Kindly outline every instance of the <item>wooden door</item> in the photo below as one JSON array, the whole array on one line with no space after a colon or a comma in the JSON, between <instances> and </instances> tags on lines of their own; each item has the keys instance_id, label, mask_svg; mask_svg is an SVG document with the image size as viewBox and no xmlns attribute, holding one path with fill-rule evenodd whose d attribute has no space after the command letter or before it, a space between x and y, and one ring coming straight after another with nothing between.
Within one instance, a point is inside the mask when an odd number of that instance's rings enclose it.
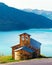
<instances>
[{"instance_id":1,"label":"wooden door","mask_svg":"<svg viewBox=\"0 0 52 65\"><path fill-rule=\"evenodd\" d=\"M15 52L15 60L20 60L20 53L19 52Z\"/></svg>"}]
</instances>

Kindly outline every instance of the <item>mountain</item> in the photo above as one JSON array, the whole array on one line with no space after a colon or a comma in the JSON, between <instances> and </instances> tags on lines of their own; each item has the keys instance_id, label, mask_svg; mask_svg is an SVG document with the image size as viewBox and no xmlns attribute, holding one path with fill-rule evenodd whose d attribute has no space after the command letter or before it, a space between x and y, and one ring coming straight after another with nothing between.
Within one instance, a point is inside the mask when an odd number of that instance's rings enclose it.
<instances>
[{"instance_id":1,"label":"mountain","mask_svg":"<svg viewBox=\"0 0 52 65\"><path fill-rule=\"evenodd\" d=\"M51 21L52 19L52 11L47 11L34 9L35 10L29 9L24 9L24 11L29 12L36 13L36 14L44 16L50 19Z\"/></svg>"},{"instance_id":2,"label":"mountain","mask_svg":"<svg viewBox=\"0 0 52 65\"><path fill-rule=\"evenodd\" d=\"M27 12L17 9L10 7L3 3L0 3L0 31L4 31L17 30L23 30L35 28L52 28L52 20L50 20L47 18L43 16L36 14L35 14L31 12Z\"/></svg>"}]
</instances>

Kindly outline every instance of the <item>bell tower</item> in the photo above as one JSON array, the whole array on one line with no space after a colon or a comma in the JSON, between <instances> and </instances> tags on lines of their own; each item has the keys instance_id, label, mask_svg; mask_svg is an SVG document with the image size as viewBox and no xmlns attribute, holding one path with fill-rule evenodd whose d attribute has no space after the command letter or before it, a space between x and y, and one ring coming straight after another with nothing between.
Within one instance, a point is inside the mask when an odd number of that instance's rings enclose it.
<instances>
[{"instance_id":1,"label":"bell tower","mask_svg":"<svg viewBox=\"0 0 52 65\"><path fill-rule=\"evenodd\" d=\"M22 33L24 34L20 34L20 46L26 46L30 45L30 35L26 33Z\"/></svg>"}]
</instances>

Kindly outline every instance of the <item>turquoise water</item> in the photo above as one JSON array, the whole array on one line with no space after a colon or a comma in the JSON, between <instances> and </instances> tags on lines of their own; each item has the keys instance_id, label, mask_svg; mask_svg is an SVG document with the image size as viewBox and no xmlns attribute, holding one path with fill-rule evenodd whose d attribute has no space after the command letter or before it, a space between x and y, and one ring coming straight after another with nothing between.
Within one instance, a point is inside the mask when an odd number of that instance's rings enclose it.
<instances>
[{"instance_id":1,"label":"turquoise water","mask_svg":"<svg viewBox=\"0 0 52 65\"><path fill-rule=\"evenodd\" d=\"M6 55L11 55L11 47L14 45L19 44L19 36L20 34L25 32L26 33L30 34L32 36L30 37L40 42L41 44L41 54L45 55L46 56L52 56L52 29L29 29L31 30L19 31L12 31L4 32L0 32L0 55L3 55L1 54Z\"/></svg>"}]
</instances>

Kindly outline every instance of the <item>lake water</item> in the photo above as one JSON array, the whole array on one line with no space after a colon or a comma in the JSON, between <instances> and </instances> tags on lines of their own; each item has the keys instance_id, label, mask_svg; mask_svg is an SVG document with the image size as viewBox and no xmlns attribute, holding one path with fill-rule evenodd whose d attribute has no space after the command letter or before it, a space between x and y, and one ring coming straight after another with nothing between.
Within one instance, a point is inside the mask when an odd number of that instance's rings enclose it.
<instances>
[{"instance_id":1,"label":"lake water","mask_svg":"<svg viewBox=\"0 0 52 65\"><path fill-rule=\"evenodd\" d=\"M22 31L24 30L20 31L12 31L4 32L0 32L0 55L11 55L11 47L17 44L19 44L19 35L22 33L27 33L31 35L31 39L32 38L40 42L41 44L41 54L45 55L46 56L52 56L52 29L29 29L31 30L26 30Z\"/></svg>"}]
</instances>

